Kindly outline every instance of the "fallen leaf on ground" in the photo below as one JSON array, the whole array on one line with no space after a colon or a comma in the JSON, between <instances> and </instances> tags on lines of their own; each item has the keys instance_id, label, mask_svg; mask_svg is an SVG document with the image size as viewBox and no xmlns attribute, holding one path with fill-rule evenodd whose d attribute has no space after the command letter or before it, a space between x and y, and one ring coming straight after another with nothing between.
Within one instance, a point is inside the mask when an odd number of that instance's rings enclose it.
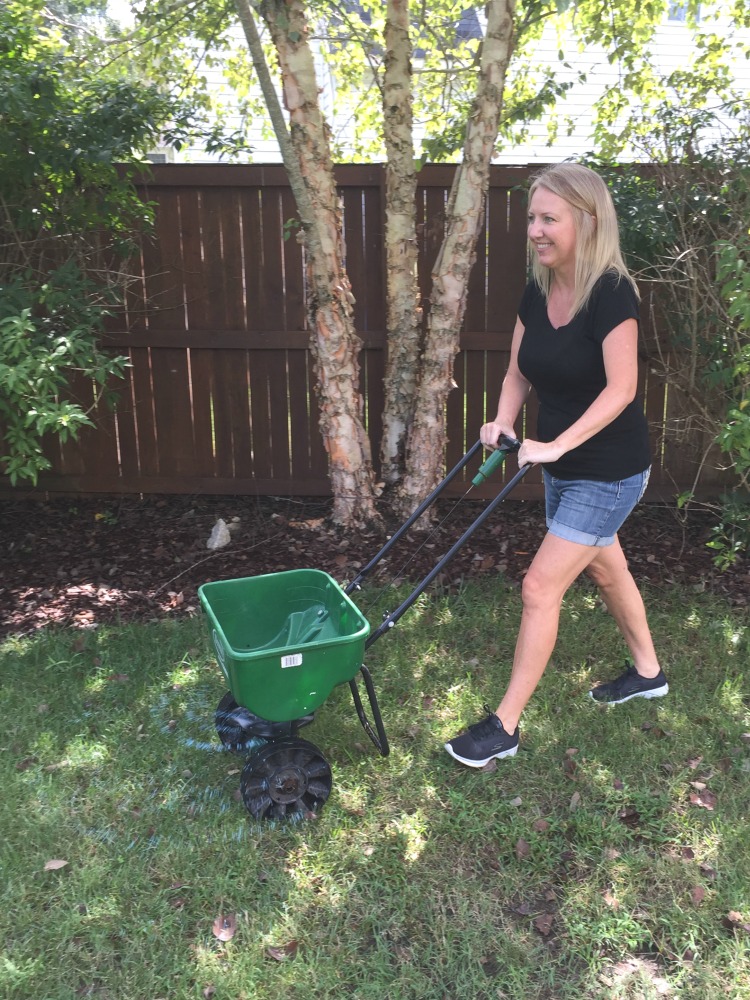
<instances>
[{"instance_id":1,"label":"fallen leaf on ground","mask_svg":"<svg viewBox=\"0 0 750 1000\"><path fill-rule=\"evenodd\" d=\"M566 775L570 777L574 776L577 770L577 765L576 761L571 758L567 757L566 758L563 763L563 769Z\"/></svg>"},{"instance_id":2,"label":"fallen leaf on ground","mask_svg":"<svg viewBox=\"0 0 750 1000\"><path fill-rule=\"evenodd\" d=\"M705 897L705 889L701 886L695 886L691 892L691 899L694 905L698 906L702 903Z\"/></svg>"},{"instance_id":3,"label":"fallen leaf on ground","mask_svg":"<svg viewBox=\"0 0 750 1000\"><path fill-rule=\"evenodd\" d=\"M537 931L544 936L548 936L551 931L554 920L554 914L548 913L544 913L534 919L533 924Z\"/></svg>"},{"instance_id":4,"label":"fallen leaf on ground","mask_svg":"<svg viewBox=\"0 0 750 1000\"><path fill-rule=\"evenodd\" d=\"M690 802L695 805L713 811L718 801L716 795L707 788L697 792L692 792L689 797Z\"/></svg>"},{"instance_id":5,"label":"fallen leaf on ground","mask_svg":"<svg viewBox=\"0 0 750 1000\"><path fill-rule=\"evenodd\" d=\"M227 915L219 914L213 924L212 931L214 936L221 941L228 941L232 939L236 932L236 918L232 913Z\"/></svg>"},{"instance_id":6,"label":"fallen leaf on ground","mask_svg":"<svg viewBox=\"0 0 750 1000\"><path fill-rule=\"evenodd\" d=\"M522 838L521 838L516 842L515 849L516 857L520 860L527 859L530 855L531 851L530 844Z\"/></svg>"},{"instance_id":7,"label":"fallen leaf on ground","mask_svg":"<svg viewBox=\"0 0 750 1000\"><path fill-rule=\"evenodd\" d=\"M640 816L637 810L632 806L628 806L619 811L618 816L621 821L626 825L632 827L637 825L640 820Z\"/></svg>"},{"instance_id":8,"label":"fallen leaf on ground","mask_svg":"<svg viewBox=\"0 0 750 1000\"><path fill-rule=\"evenodd\" d=\"M722 924L729 929L736 930L741 930L746 933L750 933L750 922L744 921L742 914L737 911L730 911L722 920Z\"/></svg>"},{"instance_id":9,"label":"fallen leaf on ground","mask_svg":"<svg viewBox=\"0 0 750 1000\"><path fill-rule=\"evenodd\" d=\"M535 832L542 833L546 832L550 826L549 822L544 819L538 819L532 824L532 828Z\"/></svg>"},{"instance_id":10,"label":"fallen leaf on ground","mask_svg":"<svg viewBox=\"0 0 750 1000\"><path fill-rule=\"evenodd\" d=\"M579 792L575 792L572 796L570 801L569 808L572 813L577 810L580 804L581 796Z\"/></svg>"},{"instance_id":11,"label":"fallen leaf on ground","mask_svg":"<svg viewBox=\"0 0 750 1000\"><path fill-rule=\"evenodd\" d=\"M298 942L294 940L283 946L271 946L266 949L266 955L274 960L279 962L294 958L298 950Z\"/></svg>"},{"instance_id":12,"label":"fallen leaf on ground","mask_svg":"<svg viewBox=\"0 0 750 1000\"><path fill-rule=\"evenodd\" d=\"M44 866L44 870L47 871L58 870L63 868L69 864L68 860L58 859L51 859L46 862Z\"/></svg>"}]
</instances>

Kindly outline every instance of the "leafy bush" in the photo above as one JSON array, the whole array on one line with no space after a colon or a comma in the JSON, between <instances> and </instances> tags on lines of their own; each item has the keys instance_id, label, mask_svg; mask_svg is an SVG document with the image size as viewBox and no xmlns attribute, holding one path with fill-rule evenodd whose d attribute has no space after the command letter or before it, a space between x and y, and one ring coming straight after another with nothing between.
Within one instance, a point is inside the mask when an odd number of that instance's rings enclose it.
<instances>
[{"instance_id":1,"label":"leafy bush","mask_svg":"<svg viewBox=\"0 0 750 1000\"><path fill-rule=\"evenodd\" d=\"M154 145L167 128L175 135L189 126L189 113L156 89L110 78L96 62L95 49L68 28L67 38L40 0L29 3L9 2L0 7L0 91L4 97L0 111L3 139L0 149L0 465L14 485L19 479L33 481L50 464L43 451L48 434L64 440L92 420L71 392L73 377L89 380L100 397L112 378L122 375L127 358L111 356L96 346L106 315L122 297L125 280L122 265L150 218L149 207L140 200L130 179L139 165L138 153Z\"/></svg>"},{"instance_id":2,"label":"leafy bush","mask_svg":"<svg viewBox=\"0 0 750 1000\"><path fill-rule=\"evenodd\" d=\"M750 121L736 118L730 135L701 141L695 120L679 115L667 104L654 114L653 133L657 145L649 165L605 170L618 207L624 250L631 266L652 294L653 330L652 365L660 368L680 409L671 408L667 436L696 455L693 488L680 504L687 506L699 495L708 465L724 468L734 492L713 504L717 522L711 542L719 568L732 564L750 543L750 234ZM706 111L698 116L703 127L712 122ZM668 134L668 148L658 140Z\"/></svg>"}]
</instances>

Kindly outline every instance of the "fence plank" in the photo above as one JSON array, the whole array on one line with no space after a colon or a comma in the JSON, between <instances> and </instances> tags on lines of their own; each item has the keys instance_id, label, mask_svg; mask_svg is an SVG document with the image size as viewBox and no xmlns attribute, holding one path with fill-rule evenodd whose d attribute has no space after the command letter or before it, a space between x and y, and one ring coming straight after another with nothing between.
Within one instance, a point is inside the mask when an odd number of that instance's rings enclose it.
<instances>
[{"instance_id":1,"label":"fence plank","mask_svg":"<svg viewBox=\"0 0 750 1000\"><path fill-rule=\"evenodd\" d=\"M214 367L215 357L212 351L190 349L188 353L191 405L193 460L194 474L201 476L214 476L218 474L214 441L213 397L214 393Z\"/></svg>"},{"instance_id":2,"label":"fence plank","mask_svg":"<svg viewBox=\"0 0 750 1000\"><path fill-rule=\"evenodd\" d=\"M143 239L140 253L128 263L129 277L122 315L108 321L104 346L128 355L132 365L121 385L114 414L99 406L97 432L84 430L78 442L44 444L53 469L39 478L39 490L100 492L328 493L327 455L319 432L314 370L307 327L303 250L288 223L298 217L284 169L277 165L157 165L142 185L144 196L155 203L155 236ZM508 359L517 306L527 275L525 186L531 172L526 168L492 167L485 217L486 230L479 239L455 371L457 387L447 398L448 460L452 465L477 438L480 425L493 414ZM346 165L335 168L344 206L347 266L355 298L355 323L364 344L359 363L365 419L377 468L382 422L385 346L384 174L382 165ZM651 490L666 494L688 487L707 442L700 431L664 443L671 422L685 425L690 413L650 359L641 365L640 382L656 451ZM432 269L444 235L445 206L456 167L447 164L426 166L419 174L417 198L418 272L423 305L428 305ZM537 403L532 395L516 428L520 435L535 434ZM540 476L534 469L519 486L518 497L540 496ZM644 295L644 348L653 343L648 294ZM82 382L75 387L85 405L93 403L91 388ZM495 495L497 482L477 489L477 496ZM723 478L718 470L705 479L719 490ZM510 458L499 481L512 473L516 459ZM465 489L465 480L450 488L454 494ZM0 481L0 492L12 492L7 481Z\"/></svg>"},{"instance_id":3,"label":"fence plank","mask_svg":"<svg viewBox=\"0 0 750 1000\"><path fill-rule=\"evenodd\" d=\"M158 451L158 469L160 473L177 476L194 474L192 425L187 358L187 351L175 350L153 351L151 369L153 392L153 403Z\"/></svg>"}]
</instances>

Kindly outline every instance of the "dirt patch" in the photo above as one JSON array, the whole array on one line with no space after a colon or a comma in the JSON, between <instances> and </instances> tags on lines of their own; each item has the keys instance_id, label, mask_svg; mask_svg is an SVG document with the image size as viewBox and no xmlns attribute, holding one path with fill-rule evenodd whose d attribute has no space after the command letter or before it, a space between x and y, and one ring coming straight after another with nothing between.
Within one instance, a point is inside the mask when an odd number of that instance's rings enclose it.
<instances>
[{"instance_id":1,"label":"dirt patch","mask_svg":"<svg viewBox=\"0 0 750 1000\"><path fill-rule=\"evenodd\" d=\"M142 621L194 613L198 607L197 588L204 582L307 567L325 570L339 581L348 580L379 551L384 538L375 531L349 535L333 530L328 521L330 502L313 499L185 496L85 497L38 500L0 498L0 634L25 633L50 624L91 627L100 623ZM628 521L620 536L637 580L658 585L680 584L717 593L738 606L750 603L750 567L746 558L724 574L715 570L707 544L710 521L697 513L684 525L671 508L643 504ZM438 581L446 586L477 576L520 582L544 531L541 503L505 501L450 562ZM428 538L410 534L396 547L372 577L375 586L401 578L418 583L483 510L481 502L437 503L438 526ZM218 517L233 527L231 545L213 553L205 545ZM385 516L390 532L399 527Z\"/></svg>"}]
</instances>

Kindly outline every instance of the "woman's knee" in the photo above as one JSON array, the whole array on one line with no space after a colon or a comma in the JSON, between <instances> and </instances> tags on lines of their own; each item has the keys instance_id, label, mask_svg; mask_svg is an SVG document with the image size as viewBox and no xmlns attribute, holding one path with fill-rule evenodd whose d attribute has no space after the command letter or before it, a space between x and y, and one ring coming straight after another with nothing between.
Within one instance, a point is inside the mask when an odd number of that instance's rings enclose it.
<instances>
[{"instance_id":1,"label":"woman's knee","mask_svg":"<svg viewBox=\"0 0 750 1000\"><path fill-rule=\"evenodd\" d=\"M524 607L531 608L559 605L562 598L559 582L545 574L535 570L533 563L525 576L522 583L521 594Z\"/></svg>"},{"instance_id":2,"label":"woman's knee","mask_svg":"<svg viewBox=\"0 0 750 1000\"><path fill-rule=\"evenodd\" d=\"M594 559L586 569L587 574L600 589L605 590L609 588L619 586L630 573L627 561L621 549L617 552L607 553Z\"/></svg>"}]
</instances>

